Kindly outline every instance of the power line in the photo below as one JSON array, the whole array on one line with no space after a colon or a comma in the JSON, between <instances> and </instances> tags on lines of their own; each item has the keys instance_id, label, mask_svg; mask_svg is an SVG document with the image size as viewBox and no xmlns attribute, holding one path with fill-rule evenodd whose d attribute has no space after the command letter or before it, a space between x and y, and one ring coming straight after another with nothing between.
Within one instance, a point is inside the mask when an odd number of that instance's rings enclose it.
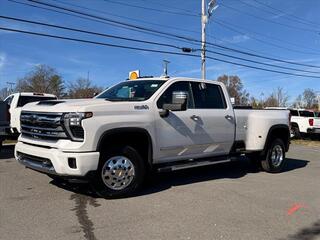
<instances>
[{"instance_id":1,"label":"power line","mask_svg":"<svg viewBox=\"0 0 320 240\"><path fill-rule=\"evenodd\" d=\"M269 13L274 14L279 14L269 10L263 9L260 7L253 5L250 3L249 3L241 0L237 0L243 4L252 8L258 9L260 11ZM315 24L310 24L300 20L284 15L282 16L281 17L286 19L292 22L296 22L297 23L302 24L313 27L319 27L314 25ZM256 0L255 2L261 5L266 6L266 5L262 3L258 3Z\"/></svg>"},{"instance_id":2,"label":"power line","mask_svg":"<svg viewBox=\"0 0 320 240\"><path fill-rule=\"evenodd\" d=\"M169 51L157 50L137 47L133 47L124 45L113 44L93 41L75 38L72 38L63 36L34 32L15 29L9 28L0 27L0 30L2 30L22 33L26 34L46 37L77 42L92 44L111 47L126 49L141 51L160 53L175 55L185 56L196 57L200 57L199 55L182 53ZM215 57L207 56L208 59L210 59L239 66L255 69L270 72L277 73L294 76L312 78L320 78L320 76L310 75L299 74L286 72L275 70L258 67L240 63L235 62L227 60L221 59Z\"/></svg>"},{"instance_id":3,"label":"power line","mask_svg":"<svg viewBox=\"0 0 320 240\"><path fill-rule=\"evenodd\" d=\"M94 12L101 13L112 16L133 21L144 23L150 25L159 26L164 28L168 28L176 30L190 33L191 32L199 34L202 32L198 31L194 31L189 29L179 28L174 26L170 26L156 23L147 21L143 21L143 20L125 16L121 16L116 14L96 9L86 7L71 3L59 0L54 0L57 2L70 6L76 7L82 9L88 10ZM215 37L214 37L208 33L206 35L209 37L221 42L226 42L222 40ZM170 6L170 7L176 9L183 11L189 11L189 10ZM249 48L241 47L244 49L254 52L254 51L260 53L256 50L250 49ZM161 5L158 1L156 4L159 5L169 7L169 6L161 3ZM54 11L55 10L49 9L46 10ZM10 1L14 1L15 0L8 0ZM33 5L32 5L30 6L37 7ZM260 52L262 54L266 54L261 52ZM80 16L74 15L78 17ZM210 30L208 27L208 31ZM224 50L226 49L221 49ZM226 50L229 51L231 50Z\"/></svg>"},{"instance_id":4,"label":"power line","mask_svg":"<svg viewBox=\"0 0 320 240\"><path fill-rule=\"evenodd\" d=\"M93 44L111 47L127 49L143 51L149 52L160 53L189 56L197 56L198 58L198 55L194 55L185 53L183 53L168 51L159 50L143 48L138 47L134 47L123 45L99 42L88 40L81 39L68 37L57 35L41 33L28 31L10 28L0 27L0 30L22 33L32 35L40 36L58 39L73 41L78 42Z\"/></svg>"},{"instance_id":5,"label":"power line","mask_svg":"<svg viewBox=\"0 0 320 240\"><path fill-rule=\"evenodd\" d=\"M182 49L184 48L176 46L175 45L162 43L150 41L136 39L114 35L97 32L90 31L81 29L68 27L59 25L52 24L41 22L28 20L19 18L15 18L6 16L0 15L0 18L5 19L17 21L21 22L34 24L44 26L56 28L66 30L83 33L100 36L117 39L142 43L155 45L160 46L169 47L181 50Z\"/></svg>"},{"instance_id":6,"label":"power line","mask_svg":"<svg viewBox=\"0 0 320 240\"><path fill-rule=\"evenodd\" d=\"M159 12L164 13L178 15L186 16L199 17L200 15L189 13L185 13L172 11L159 9L147 7L132 4L125 2L127 3L121 2L119 2L111 0L102 0L109 3L116 4L124 6L127 6L135 8L144 9L146 10Z\"/></svg>"},{"instance_id":7,"label":"power line","mask_svg":"<svg viewBox=\"0 0 320 240\"><path fill-rule=\"evenodd\" d=\"M114 27L123 28L128 30L140 32L144 34L147 34L169 39L173 40L177 40L175 38L154 33L141 31L136 29L131 29L131 28L110 23L100 20L83 16L81 16L74 14L61 11L45 7L38 6L27 3L23 3L15 0L6 0L17 4L18 4L27 6L52 12L63 14L65 15L96 22L103 24L109 25ZM202 33L199 31L195 31L179 28L173 26L169 26L141 20L129 17L122 16L114 14L113 14L103 11L90 8L74 4L65 2L60 0L56 0L56 2L59 2L63 4L73 6L78 8L85 9L90 11L102 13L108 15L115 16L119 18L127 19L148 24L177 30L181 31L198 33L198 34ZM179 39L180 42L183 42L195 45L198 45L198 43L187 41L188 40ZM261 54L265 54L264 53L251 49L244 47L242 47L242 48L252 52L256 52ZM220 50L227 51L233 51L233 50L221 48L222 47L212 46L212 48L219 48ZM225 42L222 40L212 36L208 33L207 36L221 42Z\"/></svg>"},{"instance_id":8,"label":"power line","mask_svg":"<svg viewBox=\"0 0 320 240\"><path fill-rule=\"evenodd\" d=\"M183 50L185 48L176 46L175 45L156 42L136 39L113 35L97 32L90 31L82 29L68 27L59 25L46 23L37 21L33 21L24 19L11 17L0 15L0 18L10 20L26 23L34 24L42 26L51 27L55 28L60 29L77 32L94 35L110 38L118 39L142 43L154 45L174 48L179 50ZM310 73L320 73L320 72L305 70L298 69L289 67L281 66L273 64L265 63L253 60L251 60L231 55L230 55L215 51L207 50L207 52L222 56L236 59L249 62L272 67L296 71ZM195 49L193 50L201 51L201 49ZM192 51L191 48L190 51Z\"/></svg>"},{"instance_id":9,"label":"power line","mask_svg":"<svg viewBox=\"0 0 320 240\"><path fill-rule=\"evenodd\" d=\"M283 14L287 14L283 17L291 17L293 19L300 21L302 23L304 22L306 24L313 25L314 27L318 27L319 25L319 23L314 22L306 20L307 19L301 18L295 15L273 7L268 4L261 2L257 0L252 0L255 2L270 9L276 10L277 11Z\"/></svg>"},{"instance_id":10,"label":"power line","mask_svg":"<svg viewBox=\"0 0 320 240\"><path fill-rule=\"evenodd\" d=\"M202 43L201 41L188 37L161 31L148 28L135 25L107 18L94 15L71 9L51 4L40 2L33 0L27 0L29 1L44 5L55 8L67 11L86 16L114 23L128 27L132 27L132 28L149 32L153 33L162 34L166 36L171 36L176 38L185 40L198 43ZM260 58L271 60L284 63L296 65L309 67L320 68L320 66L317 66L309 64L305 64L284 60L283 60L276 58L268 57L243 51L228 47L223 46L221 45L208 42L206 42L206 44L228 50L247 55Z\"/></svg>"},{"instance_id":11,"label":"power line","mask_svg":"<svg viewBox=\"0 0 320 240\"><path fill-rule=\"evenodd\" d=\"M199 31L195 31L190 29L180 28L179 28L175 26L170 26L152 22L145 21L143 20L125 16L123 16L116 14L100 10L86 7L71 3L59 0L56 0L56 2L75 7L82 9L85 9L94 12L101 13L107 15L114 16L120 18L129 20L139 22L146 24L153 25L165 28L175 29L176 30L191 33L189 32L198 33L202 33ZM156 3L159 5L160 5L160 3Z\"/></svg>"},{"instance_id":12,"label":"power line","mask_svg":"<svg viewBox=\"0 0 320 240\"><path fill-rule=\"evenodd\" d=\"M307 52L294 49L279 45L275 43L258 38L254 36L250 35L238 30L238 28L242 28L237 26L226 22L221 20L216 20L215 23L233 32L240 33L238 34L248 35L253 39L266 45L272 46L277 48L286 50L292 52L296 52L302 54L308 54L306 55L314 54L314 52ZM266 38L272 38L269 36L265 35ZM244 29L243 27L242 29ZM285 40L284 42L286 42Z\"/></svg>"},{"instance_id":13,"label":"power line","mask_svg":"<svg viewBox=\"0 0 320 240\"><path fill-rule=\"evenodd\" d=\"M131 27L120 25L113 23L108 22L105 20L99 20L99 18L98 17L94 18L78 15L71 13L61 11L45 7L33 5L28 3L25 3L14 0L6 0L8 1L34 8L40 9L57 13L62 14L69 16L76 17L78 18L96 22L107 25L115 27L129 30L151 35L163 38L165 38L177 41L177 39L173 37L168 36L164 36L163 34L158 33L146 32L145 30L133 29ZM188 43L189 44L197 45L197 44L186 40L180 39L179 40L179 41Z\"/></svg>"},{"instance_id":14,"label":"power line","mask_svg":"<svg viewBox=\"0 0 320 240\"><path fill-rule=\"evenodd\" d=\"M238 9L224 4L222 3L220 3L220 5L226 8L236 12L239 13L246 14L244 15L250 16L257 19L264 21L268 23L272 23L274 24L283 26L291 29L305 31L314 33L319 34L319 31L312 29L304 28L296 26L289 25L284 23L277 22L251 13L249 12Z\"/></svg>"},{"instance_id":15,"label":"power line","mask_svg":"<svg viewBox=\"0 0 320 240\"><path fill-rule=\"evenodd\" d=\"M246 59L241 57L234 56L210 50L205 50L208 52L215 54L240 60L245 61L262 65L274 67L283 69L297 71L309 73L320 73L320 72L305 70L297 69L289 67L281 66L273 64L265 63L253 60Z\"/></svg>"}]
</instances>

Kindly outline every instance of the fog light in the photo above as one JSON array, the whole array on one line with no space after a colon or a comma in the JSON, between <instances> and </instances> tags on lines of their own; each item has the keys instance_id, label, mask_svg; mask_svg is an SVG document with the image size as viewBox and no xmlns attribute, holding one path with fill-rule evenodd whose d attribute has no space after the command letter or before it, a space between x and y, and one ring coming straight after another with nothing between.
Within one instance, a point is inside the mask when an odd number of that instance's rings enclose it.
<instances>
[{"instance_id":1,"label":"fog light","mask_svg":"<svg viewBox=\"0 0 320 240\"><path fill-rule=\"evenodd\" d=\"M76 158L68 158L68 164L70 168L76 169L77 167L76 162Z\"/></svg>"}]
</instances>

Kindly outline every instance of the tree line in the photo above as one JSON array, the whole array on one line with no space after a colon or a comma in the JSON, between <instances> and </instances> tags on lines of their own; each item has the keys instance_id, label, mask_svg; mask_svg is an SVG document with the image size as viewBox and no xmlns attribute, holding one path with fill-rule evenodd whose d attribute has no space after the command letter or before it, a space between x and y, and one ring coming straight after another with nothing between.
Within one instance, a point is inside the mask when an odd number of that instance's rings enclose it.
<instances>
[{"instance_id":1,"label":"tree line","mask_svg":"<svg viewBox=\"0 0 320 240\"><path fill-rule=\"evenodd\" d=\"M226 85L229 95L235 99L235 105L249 105L254 108L277 107L291 107L300 108L317 109L318 105L317 100L317 95L315 91L309 88L304 89L302 93L298 95L298 96L291 105L289 102L290 97L286 91L281 87L277 87L273 92L266 96L262 91L260 94L260 98L254 97L249 94L245 89L243 84L241 80L238 76L232 76L225 75L218 77L218 81L222 82Z\"/></svg>"},{"instance_id":2,"label":"tree line","mask_svg":"<svg viewBox=\"0 0 320 240\"><path fill-rule=\"evenodd\" d=\"M34 69L22 78L17 80L15 91L18 92L38 92L55 94L59 98L92 98L96 93L100 93L104 88L93 84L88 78L79 78L67 84L63 79L61 74L60 74L52 67L45 65L36 65ZM236 105L249 105L255 108L274 107L286 107L309 108L317 108L317 96L315 91L309 88L305 89L295 100L290 106L289 101L289 95L283 88L279 87L270 94L266 95L262 92L259 98L251 96L244 87L242 80L237 76L221 75L223 76L218 77L217 81L224 83L229 93L230 97L234 98Z\"/></svg>"},{"instance_id":3,"label":"tree line","mask_svg":"<svg viewBox=\"0 0 320 240\"><path fill-rule=\"evenodd\" d=\"M79 78L72 82L68 83L65 82L60 74L53 68L49 66L45 65L36 65L32 71L27 74L22 78L17 80L15 91L18 92L31 92L50 93L55 95L59 98L91 98L97 93L102 92L103 88L92 84L92 82L87 78Z\"/></svg>"}]
</instances>

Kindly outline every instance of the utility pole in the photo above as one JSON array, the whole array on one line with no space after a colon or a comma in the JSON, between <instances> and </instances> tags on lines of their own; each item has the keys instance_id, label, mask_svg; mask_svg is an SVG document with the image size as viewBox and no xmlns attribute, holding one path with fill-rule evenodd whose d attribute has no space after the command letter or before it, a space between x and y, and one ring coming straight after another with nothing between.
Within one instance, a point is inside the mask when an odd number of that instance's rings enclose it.
<instances>
[{"instance_id":1,"label":"utility pole","mask_svg":"<svg viewBox=\"0 0 320 240\"><path fill-rule=\"evenodd\" d=\"M217 4L216 6L216 0L210 0L210 1L208 5L208 11L206 11L206 0L202 0L201 22L202 35L201 40L201 65L202 79L206 79L206 24L207 24L210 17L211 17L212 13L218 6Z\"/></svg>"},{"instance_id":2,"label":"utility pole","mask_svg":"<svg viewBox=\"0 0 320 240\"><path fill-rule=\"evenodd\" d=\"M206 38L206 31L205 33L206 28L206 24L208 19L206 13L206 11L205 0L202 0L202 5L201 22L202 35L201 39L202 43L201 44L201 67L202 79L206 79L206 58L205 60L206 54L206 42L205 44Z\"/></svg>"}]
</instances>

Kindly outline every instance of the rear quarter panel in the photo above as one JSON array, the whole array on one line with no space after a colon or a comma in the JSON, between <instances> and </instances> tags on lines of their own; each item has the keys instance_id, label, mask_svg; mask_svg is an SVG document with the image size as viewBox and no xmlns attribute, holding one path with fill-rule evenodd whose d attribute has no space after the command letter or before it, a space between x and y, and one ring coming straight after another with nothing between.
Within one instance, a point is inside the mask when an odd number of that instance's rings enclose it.
<instances>
[{"instance_id":1,"label":"rear quarter panel","mask_svg":"<svg viewBox=\"0 0 320 240\"><path fill-rule=\"evenodd\" d=\"M235 109L236 123L236 141L244 141L246 146L246 151L258 151L263 150L268 136L269 131L273 126L278 125L285 125L289 126L289 111L285 110L247 110Z\"/></svg>"}]
</instances>

